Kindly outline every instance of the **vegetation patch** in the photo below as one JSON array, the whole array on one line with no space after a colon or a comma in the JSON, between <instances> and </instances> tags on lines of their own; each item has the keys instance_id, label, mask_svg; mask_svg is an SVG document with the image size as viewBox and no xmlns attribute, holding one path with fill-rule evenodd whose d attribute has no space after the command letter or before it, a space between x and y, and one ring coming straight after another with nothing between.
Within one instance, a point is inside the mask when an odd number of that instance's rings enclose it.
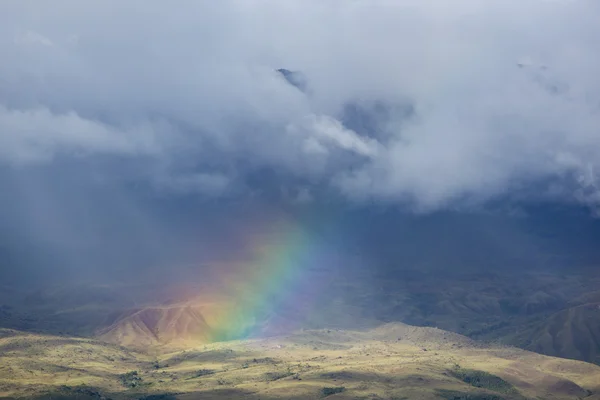
<instances>
[{"instance_id":1,"label":"vegetation patch","mask_svg":"<svg viewBox=\"0 0 600 400\"><path fill-rule=\"evenodd\" d=\"M346 371L338 371L334 372L324 373L319 376L323 379L344 379L348 380L355 379L355 375L350 372Z\"/></svg>"},{"instance_id":2,"label":"vegetation patch","mask_svg":"<svg viewBox=\"0 0 600 400\"><path fill-rule=\"evenodd\" d=\"M154 394L141 397L137 400L176 400L176 396L172 394L168 393L165 393L161 394Z\"/></svg>"},{"instance_id":3,"label":"vegetation patch","mask_svg":"<svg viewBox=\"0 0 600 400\"><path fill-rule=\"evenodd\" d=\"M187 378L188 380L198 378L204 376L212 375L216 373L216 371L211 369L201 369L194 372L191 377Z\"/></svg>"},{"instance_id":4,"label":"vegetation patch","mask_svg":"<svg viewBox=\"0 0 600 400\"><path fill-rule=\"evenodd\" d=\"M262 358L255 358L251 361L254 363L259 364L280 364L281 362L281 361L274 359L270 357L266 357Z\"/></svg>"},{"instance_id":5,"label":"vegetation patch","mask_svg":"<svg viewBox=\"0 0 600 400\"><path fill-rule=\"evenodd\" d=\"M486 389L500 393L512 395L516 395L520 393L509 383L499 377L481 370L466 369L458 367L450 371L453 376L474 387Z\"/></svg>"},{"instance_id":6,"label":"vegetation patch","mask_svg":"<svg viewBox=\"0 0 600 400\"><path fill-rule=\"evenodd\" d=\"M294 375L293 371L288 370L286 371L268 372L264 374L265 380L268 381L274 381L288 377Z\"/></svg>"},{"instance_id":7,"label":"vegetation patch","mask_svg":"<svg viewBox=\"0 0 600 400\"><path fill-rule=\"evenodd\" d=\"M487 394L483 393L468 393L449 390L439 389L435 392L441 397L446 400L505 400L504 398L496 395Z\"/></svg>"},{"instance_id":8,"label":"vegetation patch","mask_svg":"<svg viewBox=\"0 0 600 400\"><path fill-rule=\"evenodd\" d=\"M95 388L83 385L75 386L75 387L63 385L56 390L34 398L36 400L100 400L98 399L111 400Z\"/></svg>"},{"instance_id":9,"label":"vegetation patch","mask_svg":"<svg viewBox=\"0 0 600 400\"><path fill-rule=\"evenodd\" d=\"M142 383L143 379L139 375L137 371L130 371L126 373L119 375L119 379L122 385L129 388L134 388L138 386Z\"/></svg>"},{"instance_id":10,"label":"vegetation patch","mask_svg":"<svg viewBox=\"0 0 600 400\"><path fill-rule=\"evenodd\" d=\"M341 393L345 391L346 390L345 387L325 387L321 389L321 393L323 397L325 397L339 393Z\"/></svg>"}]
</instances>

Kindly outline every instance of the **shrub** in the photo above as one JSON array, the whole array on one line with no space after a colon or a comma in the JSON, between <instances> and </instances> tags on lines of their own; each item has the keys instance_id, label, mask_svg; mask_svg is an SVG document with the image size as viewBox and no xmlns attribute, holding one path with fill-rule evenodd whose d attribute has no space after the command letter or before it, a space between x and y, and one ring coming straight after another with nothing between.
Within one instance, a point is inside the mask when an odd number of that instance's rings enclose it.
<instances>
[{"instance_id":1,"label":"shrub","mask_svg":"<svg viewBox=\"0 0 600 400\"><path fill-rule=\"evenodd\" d=\"M215 373L215 371L210 369L201 369L196 371L195 371L189 379L192 379L204 376L211 375Z\"/></svg>"},{"instance_id":2,"label":"shrub","mask_svg":"<svg viewBox=\"0 0 600 400\"><path fill-rule=\"evenodd\" d=\"M325 387L321 389L321 394L322 392L323 397L325 397L339 393L341 393L345 391L345 387Z\"/></svg>"},{"instance_id":3,"label":"shrub","mask_svg":"<svg viewBox=\"0 0 600 400\"><path fill-rule=\"evenodd\" d=\"M439 389L436 393L441 397L446 400L505 400L504 398L495 395L475 393L467 393L455 391Z\"/></svg>"},{"instance_id":4,"label":"shrub","mask_svg":"<svg viewBox=\"0 0 600 400\"><path fill-rule=\"evenodd\" d=\"M294 375L294 373L288 370L288 371L268 372L264 374L265 380L268 381L274 381L288 377Z\"/></svg>"},{"instance_id":5,"label":"shrub","mask_svg":"<svg viewBox=\"0 0 600 400\"><path fill-rule=\"evenodd\" d=\"M126 373L119 376L119 378L122 384L127 387L132 388L136 387L141 384L142 380L137 371L130 371Z\"/></svg>"},{"instance_id":6,"label":"shrub","mask_svg":"<svg viewBox=\"0 0 600 400\"><path fill-rule=\"evenodd\" d=\"M478 388L482 388L505 394L517 395L518 391L509 383L499 377L484 371L468 369L457 367L450 373L455 377L470 385Z\"/></svg>"},{"instance_id":7,"label":"shrub","mask_svg":"<svg viewBox=\"0 0 600 400\"><path fill-rule=\"evenodd\" d=\"M139 398L138 400L176 400L176 398L173 394L167 393L163 393L165 394L156 394L144 396Z\"/></svg>"}]
</instances>

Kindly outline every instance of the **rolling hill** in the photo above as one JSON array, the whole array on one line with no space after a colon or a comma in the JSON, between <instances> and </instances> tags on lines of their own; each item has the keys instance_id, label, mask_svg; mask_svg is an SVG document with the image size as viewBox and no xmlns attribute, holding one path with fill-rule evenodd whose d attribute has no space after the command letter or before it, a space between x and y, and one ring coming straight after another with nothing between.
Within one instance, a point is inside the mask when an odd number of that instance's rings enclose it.
<instances>
[{"instance_id":1,"label":"rolling hill","mask_svg":"<svg viewBox=\"0 0 600 400\"><path fill-rule=\"evenodd\" d=\"M389 322L402 322L419 326L437 327L476 339L512 345L544 354L598 363L600 344L599 276L595 269L572 271L568 274L559 271L497 272L472 272L405 270L390 271L348 271L344 274L332 274L316 298L292 296L277 307L267 307L252 320L243 313L240 320L235 319L237 305L216 289L191 283L187 287L166 283L159 287L142 283L109 285L68 285L21 293L13 289L0 306L0 327L43 333L97 338L115 344L140 348L158 346L185 347L189 344L244 337L282 335L298 329L368 329ZM304 305L309 303L316 305L309 310ZM222 315L230 315L225 322Z\"/></svg>"},{"instance_id":2,"label":"rolling hill","mask_svg":"<svg viewBox=\"0 0 600 400\"><path fill-rule=\"evenodd\" d=\"M396 323L365 331L329 330L306 330L282 336L205 344L190 347L182 351L142 352L90 339L33 334L4 329L0 331L0 397L104 399L221 399L304 399L313 398L358 399L440 399L519 400L528 398L547 399L600 399L600 367L587 363L544 356L515 348L485 345L460 335L433 328L422 328Z\"/></svg>"},{"instance_id":3,"label":"rolling hill","mask_svg":"<svg viewBox=\"0 0 600 400\"><path fill-rule=\"evenodd\" d=\"M104 341L125 346L138 347L143 348L160 344L193 342L200 343L209 342L211 338L211 329L204 318L201 308L187 305L182 306L160 307L150 307L135 311L119 319L113 324L99 332L98 338Z\"/></svg>"}]
</instances>

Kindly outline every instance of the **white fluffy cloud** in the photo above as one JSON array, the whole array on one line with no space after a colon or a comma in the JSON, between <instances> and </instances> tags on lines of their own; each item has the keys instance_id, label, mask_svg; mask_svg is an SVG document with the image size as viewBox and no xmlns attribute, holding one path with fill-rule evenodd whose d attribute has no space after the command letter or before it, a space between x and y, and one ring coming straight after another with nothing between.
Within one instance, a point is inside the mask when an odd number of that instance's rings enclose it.
<instances>
[{"instance_id":1,"label":"white fluffy cloud","mask_svg":"<svg viewBox=\"0 0 600 400\"><path fill-rule=\"evenodd\" d=\"M463 199L479 202L545 182L553 182L553 190L564 199L597 204L598 170L600 166L600 72L600 8L595 0L552 1L398 0L361 0L322 2L315 0L228 0L212 2L183 1L175 5L158 1L86 2L64 0L50 3L5 1L0 8L0 164L21 166L50 164L56 155L114 155L155 160L157 187L189 192L222 193L245 174L244 167L268 167L324 183L350 197L408 201L421 209L435 209ZM393 109L384 126L387 140L345 127L341 112L347 103L367 101L395 104L409 102L415 111L410 117ZM286 83L276 68L299 70L306 76L308 87L305 93Z\"/></svg>"}]
</instances>

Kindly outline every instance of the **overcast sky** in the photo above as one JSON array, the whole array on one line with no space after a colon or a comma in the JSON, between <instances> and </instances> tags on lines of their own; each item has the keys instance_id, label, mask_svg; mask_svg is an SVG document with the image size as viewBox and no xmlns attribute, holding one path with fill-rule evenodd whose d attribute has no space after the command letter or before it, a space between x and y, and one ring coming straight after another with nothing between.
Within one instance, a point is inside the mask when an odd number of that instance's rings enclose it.
<instances>
[{"instance_id":1,"label":"overcast sky","mask_svg":"<svg viewBox=\"0 0 600 400\"><path fill-rule=\"evenodd\" d=\"M356 204L399 204L419 212L478 206L502 198L582 204L594 211L600 204L600 73L600 3L596 0L429 0L337 0L101 1L58 0L52 1L0 1L0 182L3 231L22 226L22 236L41 235L47 240L77 241L84 225L97 232L97 215L109 215L116 221L125 216L138 233L151 236L162 231L153 225L160 211L144 209L132 192L165 199L245 199L260 195L268 185L289 201L306 204L332 197ZM279 67L295 71L307 86L295 87L276 71Z\"/></svg>"}]
</instances>

